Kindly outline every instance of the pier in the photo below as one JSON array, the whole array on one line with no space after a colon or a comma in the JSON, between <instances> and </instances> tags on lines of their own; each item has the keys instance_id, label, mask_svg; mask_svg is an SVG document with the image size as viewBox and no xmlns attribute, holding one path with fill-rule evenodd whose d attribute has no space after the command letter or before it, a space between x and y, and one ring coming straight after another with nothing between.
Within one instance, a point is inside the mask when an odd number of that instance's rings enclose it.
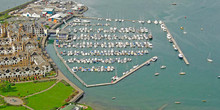
<instances>
[{"instance_id":1,"label":"pier","mask_svg":"<svg viewBox=\"0 0 220 110\"><path fill-rule=\"evenodd\" d=\"M133 73L147 64L151 62L153 57L152 58L143 63L135 68L134 68L126 74L121 77L112 83L114 83L115 84L119 82L120 81ZM155 55L154 57L156 57Z\"/></svg>"},{"instance_id":2,"label":"pier","mask_svg":"<svg viewBox=\"0 0 220 110\"><path fill-rule=\"evenodd\" d=\"M77 80L86 87L89 88L89 87L93 87L104 86L111 85L115 84L124 79L128 76L132 74L133 73L147 64L151 62L152 62L153 57L146 61L142 64L131 70L126 74L122 76L118 79L114 81L111 83L105 83L93 84L89 85L84 82L76 73L72 71L70 67L66 64L65 60L61 57L56 47L55 42L55 40L53 45L57 55L62 62L66 67L74 76L74 78L75 76Z\"/></svg>"},{"instance_id":3,"label":"pier","mask_svg":"<svg viewBox=\"0 0 220 110\"><path fill-rule=\"evenodd\" d=\"M166 29L167 29L167 34L169 34L173 43L176 47L179 53L183 55L183 59L185 63L185 64L189 65L189 63L187 59L182 51L176 42L174 38L165 24L163 23L164 24Z\"/></svg>"}]
</instances>

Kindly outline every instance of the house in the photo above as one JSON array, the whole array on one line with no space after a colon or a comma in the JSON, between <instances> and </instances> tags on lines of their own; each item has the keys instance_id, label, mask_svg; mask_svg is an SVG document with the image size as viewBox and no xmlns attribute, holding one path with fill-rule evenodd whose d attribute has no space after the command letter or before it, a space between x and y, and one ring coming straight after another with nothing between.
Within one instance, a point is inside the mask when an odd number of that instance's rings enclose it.
<instances>
[{"instance_id":1,"label":"house","mask_svg":"<svg viewBox=\"0 0 220 110\"><path fill-rule=\"evenodd\" d=\"M55 14L55 9L53 8L46 8L42 11L42 15L45 16L50 16L54 14Z\"/></svg>"},{"instance_id":2,"label":"house","mask_svg":"<svg viewBox=\"0 0 220 110\"><path fill-rule=\"evenodd\" d=\"M59 22L63 20L63 18L67 17L67 14L62 13L58 13L54 15L50 17L49 17L48 21L53 21L55 23Z\"/></svg>"},{"instance_id":3,"label":"house","mask_svg":"<svg viewBox=\"0 0 220 110\"><path fill-rule=\"evenodd\" d=\"M21 15L27 17L40 18L41 16L41 15L34 12L33 13L27 12L28 13L24 13Z\"/></svg>"}]
</instances>

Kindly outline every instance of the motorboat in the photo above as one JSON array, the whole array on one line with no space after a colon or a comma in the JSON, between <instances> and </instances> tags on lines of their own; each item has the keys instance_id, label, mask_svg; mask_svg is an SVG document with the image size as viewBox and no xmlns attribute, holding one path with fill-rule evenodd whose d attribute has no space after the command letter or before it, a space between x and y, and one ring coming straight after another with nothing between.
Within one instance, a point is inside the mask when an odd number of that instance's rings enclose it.
<instances>
[{"instance_id":1,"label":"motorboat","mask_svg":"<svg viewBox=\"0 0 220 110\"><path fill-rule=\"evenodd\" d=\"M160 74L158 73L153 74L156 76L157 76Z\"/></svg>"},{"instance_id":2,"label":"motorboat","mask_svg":"<svg viewBox=\"0 0 220 110\"><path fill-rule=\"evenodd\" d=\"M156 56L155 55L152 59L153 62L157 61L158 57Z\"/></svg>"},{"instance_id":3,"label":"motorboat","mask_svg":"<svg viewBox=\"0 0 220 110\"><path fill-rule=\"evenodd\" d=\"M175 104L181 104L181 102L177 102L176 100Z\"/></svg>"},{"instance_id":4,"label":"motorboat","mask_svg":"<svg viewBox=\"0 0 220 110\"><path fill-rule=\"evenodd\" d=\"M163 65L159 68L164 69L167 67L164 65Z\"/></svg>"}]
</instances>

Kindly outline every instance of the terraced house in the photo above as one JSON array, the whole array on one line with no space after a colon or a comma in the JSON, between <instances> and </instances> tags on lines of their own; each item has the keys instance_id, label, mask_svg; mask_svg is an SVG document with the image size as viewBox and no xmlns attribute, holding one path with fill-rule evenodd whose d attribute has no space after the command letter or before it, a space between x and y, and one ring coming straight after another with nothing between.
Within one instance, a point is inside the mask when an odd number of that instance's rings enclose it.
<instances>
[{"instance_id":1,"label":"terraced house","mask_svg":"<svg viewBox=\"0 0 220 110\"><path fill-rule=\"evenodd\" d=\"M39 43L37 40L38 33L37 35L35 28L36 28L33 24L27 25L29 24L22 25L24 24L14 25L16 24L11 25L7 24L8 25L1 25L0 47L0 78L3 79L18 78L30 76L39 76L37 75L45 76L46 73L51 71L52 69L51 65L50 64L45 58L42 53L40 48L39 47Z\"/></svg>"}]
</instances>

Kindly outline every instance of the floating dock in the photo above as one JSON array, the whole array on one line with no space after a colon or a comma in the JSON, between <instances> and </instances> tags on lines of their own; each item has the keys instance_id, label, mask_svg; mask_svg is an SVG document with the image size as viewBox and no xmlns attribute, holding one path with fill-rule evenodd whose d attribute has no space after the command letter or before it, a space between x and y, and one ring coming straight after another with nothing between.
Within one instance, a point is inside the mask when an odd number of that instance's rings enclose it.
<instances>
[{"instance_id":1,"label":"floating dock","mask_svg":"<svg viewBox=\"0 0 220 110\"><path fill-rule=\"evenodd\" d=\"M176 47L179 53L183 55L183 59L185 63L185 64L189 65L189 63L187 59L182 51L176 42L174 38L165 24L166 23L162 23L164 24L166 29L167 29L167 34L169 34L173 43Z\"/></svg>"}]
</instances>

